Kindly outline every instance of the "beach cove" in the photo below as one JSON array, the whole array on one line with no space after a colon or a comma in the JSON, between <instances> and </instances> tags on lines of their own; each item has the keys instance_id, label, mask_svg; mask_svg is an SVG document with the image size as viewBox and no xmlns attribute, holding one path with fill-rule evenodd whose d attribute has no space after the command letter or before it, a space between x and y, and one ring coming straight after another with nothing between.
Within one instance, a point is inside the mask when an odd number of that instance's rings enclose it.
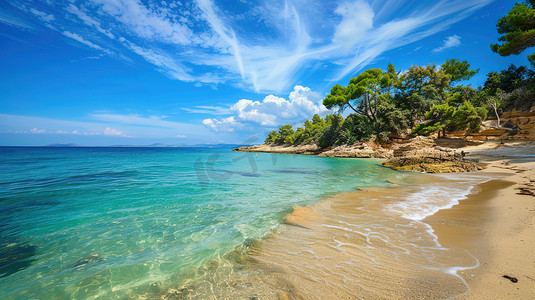
<instances>
[{"instance_id":1,"label":"beach cove","mask_svg":"<svg viewBox=\"0 0 535 300\"><path fill-rule=\"evenodd\" d=\"M499 0L382 1L378 0L292 1L158 1L4 0L0 6L1 79L0 100L0 300L55 299L185 300L388 299L535 299L535 1Z\"/></svg>"},{"instance_id":2,"label":"beach cove","mask_svg":"<svg viewBox=\"0 0 535 300\"><path fill-rule=\"evenodd\" d=\"M5 297L11 299L48 293L57 297L118 297L154 299L230 299L421 298L447 298L476 299L529 297L534 287L532 262L534 197L516 193L529 190L533 176L533 165L529 147L504 147L488 150L489 143L468 149L471 156L488 164L483 171L451 174L428 174L395 171L382 167L377 159L326 158L303 155L238 153L225 149L186 150L182 149L4 149L4 163L28 164L42 173L6 172L12 180L3 182L3 197L8 200L2 224L7 258L18 255L19 259L3 270L0 283L7 287ZM52 162L56 172L54 176L44 177ZM182 180L192 188L187 196L180 184ZM62 161L74 163L75 167L61 168ZM218 196L209 202L203 201L207 195ZM204 163L204 168L196 169L195 161ZM37 281L18 281L37 276ZM515 284L503 275L517 279ZM126 164L135 157L137 164ZM87 174L80 178L80 168ZM248 159L255 161L256 171ZM213 167L205 166L212 160Z\"/></svg>"},{"instance_id":3,"label":"beach cove","mask_svg":"<svg viewBox=\"0 0 535 300\"><path fill-rule=\"evenodd\" d=\"M535 209L535 201L531 195L519 195L519 188L530 186L533 179L534 169L532 148L518 143L510 148L491 142L475 147L464 148L472 157L486 163L485 170L473 173L432 175L419 173L408 182L399 183L398 187L368 189L335 195L306 207L294 207L294 213L287 215L283 231L258 243L249 255L244 267L258 276L252 280L247 279L218 287L226 299L238 296L274 299L297 299L408 298L431 299L457 298L461 299L530 298L535 288L535 260L530 253L535 245L533 220Z\"/></svg>"}]
</instances>

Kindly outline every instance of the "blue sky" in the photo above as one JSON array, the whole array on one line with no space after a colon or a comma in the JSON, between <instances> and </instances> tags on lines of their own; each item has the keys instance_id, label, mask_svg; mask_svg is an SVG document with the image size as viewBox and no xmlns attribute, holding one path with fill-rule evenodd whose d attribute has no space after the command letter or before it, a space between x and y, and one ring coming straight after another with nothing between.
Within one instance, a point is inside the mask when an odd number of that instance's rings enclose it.
<instances>
[{"instance_id":1,"label":"blue sky","mask_svg":"<svg viewBox=\"0 0 535 300\"><path fill-rule=\"evenodd\" d=\"M448 58L465 59L481 71L471 80L474 87L482 85L488 72L506 68L510 64L527 65L526 54L504 58L490 51L489 44L497 42L496 22L511 9L516 1L500 0L463 0L423 1L396 0L298 1L287 0L231 1L204 0L188 1L95 0L77 1L28 0L24 1L5 0L0 3L0 145L44 145L54 143L74 143L84 145L146 145L154 143L177 144L261 142L268 132L285 124L299 124L316 113L329 113L320 103L335 83L346 85L351 77L368 68L386 68L389 61L402 71L415 64L443 63Z\"/></svg>"}]
</instances>

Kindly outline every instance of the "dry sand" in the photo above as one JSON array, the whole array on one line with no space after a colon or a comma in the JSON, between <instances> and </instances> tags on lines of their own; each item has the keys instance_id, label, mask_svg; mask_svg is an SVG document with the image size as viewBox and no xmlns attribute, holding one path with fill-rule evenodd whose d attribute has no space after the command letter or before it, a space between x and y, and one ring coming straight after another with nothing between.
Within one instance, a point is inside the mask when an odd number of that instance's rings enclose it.
<instances>
[{"instance_id":1,"label":"dry sand","mask_svg":"<svg viewBox=\"0 0 535 300\"><path fill-rule=\"evenodd\" d=\"M525 154L533 154L534 148L527 148L510 148L478 151L477 155L491 161L483 172L507 172L509 176L501 180L496 180L480 185L474 194L453 208L440 211L424 220L433 227L439 238L439 242L445 247L466 249L479 260L480 267L458 273L467 280L471 291L457 298L464 299L535 299L535 197L530 195L520 195L518 188L535 184L535 162L510 161L512 157L504 157L504 153Z\"/></svg>"}]
</instances>

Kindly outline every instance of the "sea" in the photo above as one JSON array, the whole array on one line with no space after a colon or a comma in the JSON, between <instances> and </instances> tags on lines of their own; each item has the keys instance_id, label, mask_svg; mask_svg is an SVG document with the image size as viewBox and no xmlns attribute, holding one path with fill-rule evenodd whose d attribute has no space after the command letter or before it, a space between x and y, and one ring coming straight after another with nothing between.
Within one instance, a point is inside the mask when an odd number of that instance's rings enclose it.
<instances>
[{"instance_id":1,"label":"sea","mask_svg":"<svg viewBox=\"0 0 535 300\"><path fill-rule=\"evenodd\" d=\"M232 148L220 147L184 148L149 147L0 147L0 299L144 299L219 298L218 293L228 294L228 288L236 289L232 297L240 298L239 281L254 276L246 266L251 251L259 251L263 243L277 237L289 227L304 226L287 221L296 208L305 208L338 194L373 188L391 189L412 185L411 192L403 197L392 196L376 211L387 212L385 218L402 218L412 225L441 209L453 206L468 195L474 186L491 179L482 175L466 175L441 179L433 184L418 185L418 179L422 174L395 171L382 167L377 159L332 158L302 155L232 152ZM357 225L363 230L376 225L377 216L364 214ZM436 238L427 227L422 227L424 233L420 238L436 244ZM452 271L457 266L450 266L443 271L455 277Z\"/></svg>"}]
</instances>

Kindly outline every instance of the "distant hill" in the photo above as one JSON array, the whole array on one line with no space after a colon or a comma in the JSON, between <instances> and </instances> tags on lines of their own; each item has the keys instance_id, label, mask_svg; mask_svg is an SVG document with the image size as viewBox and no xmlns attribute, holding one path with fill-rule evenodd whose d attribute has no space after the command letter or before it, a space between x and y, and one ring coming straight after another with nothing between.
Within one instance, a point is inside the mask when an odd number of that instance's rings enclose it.
<instances>
[{"instance_id":1,"label":"distant hill","mask_svg":"<svg viewBox=\"0 0 535 300\"><path fill-rule=\"evenodd\" d=\"M209 147L216 148L231 148L229 147L235 148L249 146L253 146L249 144L245 145L247 144L197 144L199 145L187 146L183 146L186 147L196 147L211 148Z\"/></svg>"},{"instance_id":2,"label":"distant hill","mask_svg":"<svg viewBox=\"0 0 535 300\"><path fill-rule=\"evenodd\" d=\"M68 143L66 144L51 144L43 146L44 147L85 147L85 146L72 143Z\"/></svg>"}]
</instances>

